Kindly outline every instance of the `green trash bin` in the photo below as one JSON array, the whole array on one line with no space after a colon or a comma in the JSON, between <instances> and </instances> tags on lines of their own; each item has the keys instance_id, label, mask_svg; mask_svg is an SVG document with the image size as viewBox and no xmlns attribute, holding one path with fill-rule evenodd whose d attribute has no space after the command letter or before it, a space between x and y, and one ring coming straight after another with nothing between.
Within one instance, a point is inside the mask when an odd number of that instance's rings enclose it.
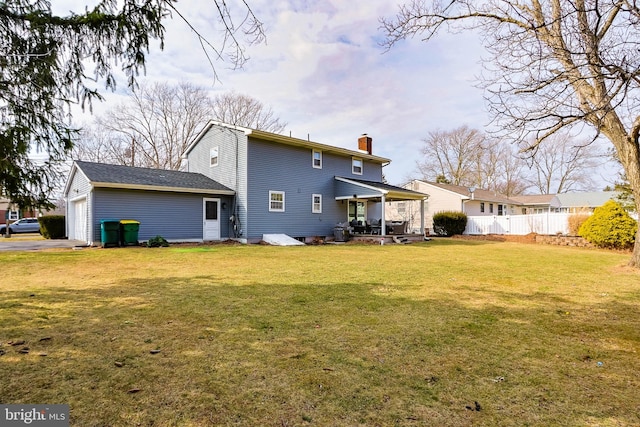
<instances>
[{"instance_id":1,"label":"green trash bin","mask_svg":"<svg viewBox=\"0 0 640 427\"><path fill-rule=\"evenodd\" d=\"M136 220L120 220L120 240L122 246L137 245L139 244L138 239L140 222Z\"/></svg>"},{"instance_id":2,"label":"green trash bin","mask_svg":"<svg viewBox=\"0 0 640 427\"><path fill-rule=\"evenodd\" d=\"M119 246L120 235L120 221L116 219L105 219L101 221L101 236L102 248L107 247L110 245L115 246Z\"/></svg>"}]
</instances>

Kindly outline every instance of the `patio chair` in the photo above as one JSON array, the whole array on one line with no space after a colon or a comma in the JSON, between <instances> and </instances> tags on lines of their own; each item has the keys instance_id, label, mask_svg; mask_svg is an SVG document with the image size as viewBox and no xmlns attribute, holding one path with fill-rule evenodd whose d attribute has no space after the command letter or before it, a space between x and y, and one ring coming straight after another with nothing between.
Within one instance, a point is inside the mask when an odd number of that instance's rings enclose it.
<instances>
[{"instance_id":1,"label":"patio chair","mask_svg":"<svg viewBox=\"0 0 640 427\"><path fill-rule=\"evenodd\" d=\"M392 222L391 227L391 234L395 234L398 235L402 234L406 234L407 222L408 221L402 221L398 222Z\"/></svg>"},{"instance_id":2,"label":"patio chair","mask_svg":"<svg viewBox=\"0 0 640 427\"><path fill-rule=\"evenodd\" d=\"M361 234L365 233L366 230L366 226L359 220L355 220L355 219L350 222L350 226L353 228L353 232Z\"/></svg>"},{"instance_id":3,"label":"patio chair","mask_svg":"<svg viewBox=\"0 0 640 427\"><path fill-rule=\"evenodd\" d=\"M381 219L374 219L370 220L369 228L369 232L372 234L377 235L381 234Z\"/></svg>"}]
</instances>

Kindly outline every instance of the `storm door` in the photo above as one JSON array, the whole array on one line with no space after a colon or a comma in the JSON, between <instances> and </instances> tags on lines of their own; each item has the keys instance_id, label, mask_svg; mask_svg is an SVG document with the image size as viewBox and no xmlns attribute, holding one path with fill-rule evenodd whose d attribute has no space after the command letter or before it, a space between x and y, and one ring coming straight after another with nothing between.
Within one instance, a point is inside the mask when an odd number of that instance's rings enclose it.
<instances>
[{"instance_id":1,"label":"storm door","mask_svg":"<svg viewBox=\"0 0 640 427\"><path fill-rule=\"evenodd\" d=\"M203 201L203 241L220 240L220 223L219 219L220 215L220 199L211 199L205 198Z\"/></svg>"}]
</instances>

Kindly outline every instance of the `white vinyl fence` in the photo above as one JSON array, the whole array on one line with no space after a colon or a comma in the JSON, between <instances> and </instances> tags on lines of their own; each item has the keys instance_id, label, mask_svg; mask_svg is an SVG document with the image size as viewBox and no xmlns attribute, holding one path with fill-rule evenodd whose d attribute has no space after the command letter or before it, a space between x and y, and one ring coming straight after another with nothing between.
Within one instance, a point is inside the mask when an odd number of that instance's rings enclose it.
<instances>
[{"instance_id":1,"label":"white vinyl fence","mask_svg":"<svg viewBox=\"0 0 640 427\"><path fill-rule=\"evenodd\" d=\"M475 235L498 234L525 235L532 233L545 235L568 234L568 219L571 213L542 213L542 214L495 216L469 216L464 234ZM638 222L638 214L634 212L629 215Z\"/></svg>"},{"instance_id":2,"label":"white vinyl fence","mask_svg":"<svg viewBox=\"0 0 640 427\"><path fill-rule=\"evenodd\" d=\"M544 213L540 214L496 216L469 216L464 234L476 235L493 234L500 234L523 235L534 233L547 235L562 234L568 234L568 218L570 214L566 213Z\"/></svg>"}]
</instances>

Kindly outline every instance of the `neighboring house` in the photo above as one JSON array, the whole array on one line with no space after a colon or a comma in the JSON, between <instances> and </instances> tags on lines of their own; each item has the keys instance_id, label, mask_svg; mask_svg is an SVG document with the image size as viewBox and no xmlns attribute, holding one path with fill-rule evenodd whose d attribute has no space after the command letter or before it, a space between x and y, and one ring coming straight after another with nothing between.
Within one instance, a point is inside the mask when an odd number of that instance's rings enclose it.
<instances>
[{"instance_id":1,"label":"neighboring house","mask_svg":"<svg viewBox=\"0 0 640 427\"><path fill-rule=\"evenodd\" d=\"M521 204L521 214L537 214L550 212L557 207L559 202L554 194L545 194L541 195L526 195L512 196L511 199Z\"/></svg>"},{"instance_id":2,"label":"neighboring house","mask_svg":"<svg viewBox=\"0 0 640 427\"><path fill-rule=\"evenodd\" d=\"M0 223L5 223L9 221L13 221L19 219L20 212L18 210L11 206L10 200L5 198L0 197Z\"/></svg>"},{"instance_id":3,"label":"neighboring house","mask_svg":"<svg viewBox=\"0 0 640 427\"><path fill-rule=\"evenodd\" d=\"M469 219L465 233L472 234L500 234L519 233L525 230L524 234L531 232L556 234L566 229L566 214L584 211L590 212L610 199L615 199L617 192L581 192L550 195L525 195L508 197L494 192L476 188L414 180L405 185L406 188L430 195L422 213L418 205L409 201L387 205L387 214L389 219L408 220L411 228L416 228L416 219L422 214L427 229L433 230L433 215L438 212L447 211L460 211L466 213Z\"/></svg>"},{"instance_id":4,"label":"neighboring house","mask_svg":"<svg viewBox=\"0 0 640 427\"><path fill-rule=\"evenodd\" d=\"M510 199L522 204L522 214L534 214L550 212L558 213L592 212L595 208L601 206L610 199L615 199L620 193L615 191L602 191L600 192L583 192L565 193L545 195L530 195L514 196Z\"/></svg>"},{"instance_id":5,"label":"neighboring house","mask_svg":"<svg viewBox=\"0 0 640 427\"><path fill-rule=\"evenodd\" d=\"M142 241L159 234L170 241L200 241L234 239L244 242L258 242L267 234L285 234L303 241L332 236L335 225L351 221L384 220L386 201L424 200L424 194L382 183L382 167L391 161L372 154L372 139L365 135L358 140L359 150L351 150L266 132L212 121L208 123L183 155L187 172L180 172L81 162L74 162L65 191L67 202L67 231L70 238L99 243L101 221L105 219L135 219L141 222L139 236Z\"/></svg>"},{"instance_id":6,"label":"neighboring house","mask_svg":"<svg viewBox=\"0 0 640 427\"><path fill-rule=\"evenodd\" d=\"M420 180L412 180L403 187L429 195L423 214L425 225L429 230L433 230L433 214L444 211L460 211L472 216L514 215L519 213L520 203L507 197L491 191L469 187L448 184L428 182ZM420 207L416 204L411 202L406 202L388 206L389 218L409 221L410 229L416 229L419 223L417 222L421 215Z\"/></svg>"},{"instance_id":7,"label":"neighboring house","mask_svg":"<svg viewBox=\"0 0 640 427\"><path fill-rule=\"evenodd\" d=\"M611 199L615 200L620 193L615 191L604 191L600 192L581 192L556 194L552 203L552 212L569 213L583 212L586 211L593 212L594 209L602 205Z\"/></svg>"},{"instance_id":8,"label":"neighboring house","mask_svg":"<svg viewBox=\"0 0 640 427\"><path fill-rule=\"evenodd\" d=\"M0 197L0 223L4 224L12 222L21 218L30 217L34 217L37 215L32 211L24 210L20 211L16 206L12 204L10 200L5 198Z\"/></svg>"}]
</instances>

